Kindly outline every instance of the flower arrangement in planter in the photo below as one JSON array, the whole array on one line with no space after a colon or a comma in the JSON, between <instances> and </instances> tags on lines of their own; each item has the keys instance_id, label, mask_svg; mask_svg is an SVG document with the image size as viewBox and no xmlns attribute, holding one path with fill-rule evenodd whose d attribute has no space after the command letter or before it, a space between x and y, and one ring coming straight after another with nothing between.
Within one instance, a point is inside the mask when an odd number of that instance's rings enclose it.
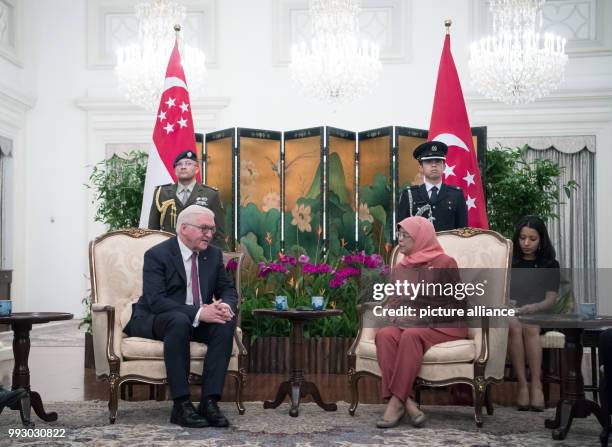
<instances>
[{"instance_id":1,"label":"flower arrangement in planter","mask_svg":"<svg viewBox=\"0 0 612 447\"><path fill-rule=\"evenodd\" d=\"M268 336L288 336L290 327L286 319L255 318L250 311L257 308L271 308L275 306L275 296L280 295L286 296L290 308L303 307L311 307L311 296L324 296L324 307L343 309L343 315L316 320L305 326L305 337L351 337L356 334L358 323L357 307L362 293L369 288L364 285L376 281L382 281L389 270L382 256L377 254L368 255L361 253L350 254L334 259L324 257L320 262L304 254L295 256L279 253L276 260L249 264L243 273L243 300L241 307L242 328L252 341L257 337ZM236 267L232 265L228 265L228 271Z\"/></svg>"}]
</instances>

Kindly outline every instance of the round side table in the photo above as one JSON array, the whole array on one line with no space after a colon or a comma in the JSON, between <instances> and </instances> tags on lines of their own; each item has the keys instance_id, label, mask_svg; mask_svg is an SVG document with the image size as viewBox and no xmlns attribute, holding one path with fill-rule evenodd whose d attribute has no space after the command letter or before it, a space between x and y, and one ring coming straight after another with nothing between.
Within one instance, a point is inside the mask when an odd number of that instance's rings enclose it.
<instances>
[{"instance_id":1,"label":"round side table","mask_svg":"<svg viewBox=\"0 0 612 447\"><path fill-rule=\"evenodd\" d=\"M287 318L291 324L290 342L291 346L290 357L291 371L289 380L281 382L274 401L264 401L264 409L277 408L288 395L291 400L290 416L297 417L299 413L299 406L301 398L310 395L317 404L326 411L336 411L338 406L334 403L324 403L316 383L304 380L304 369L305 357L304 346L303 325L308 321L331 316L341 315L343 311L338 309L320 310L321 311L291 309L287 310L263 309L254 309L253 314L257 316L267 316L277 318Z\"/></svg>"},{"instance_id":2,"label":"round side table","mask_svg":"<svg viewBox=\"0 0 612 447\"><path fill-rule=\"evenodd\" d=\"M24 425L30 427L34 426L30 418L30 405L41 420L49 422L57 420L58 416L55 412L46 413L43 407L43 403L39 393L31 390L30 383L30 373L28 365L28 361L30 348L30 332L33 324L41 324L53 321L68 320L73 319L73 314L67 313L45 312L21 312L6 316L0 316L0 324L9 324L14 333L13 340L13 352L15 361L12 378L12 389L23 388L28 392L27 396L9 408L16 410L19 409L22 421Z\"/></svg>"}]
</instances>

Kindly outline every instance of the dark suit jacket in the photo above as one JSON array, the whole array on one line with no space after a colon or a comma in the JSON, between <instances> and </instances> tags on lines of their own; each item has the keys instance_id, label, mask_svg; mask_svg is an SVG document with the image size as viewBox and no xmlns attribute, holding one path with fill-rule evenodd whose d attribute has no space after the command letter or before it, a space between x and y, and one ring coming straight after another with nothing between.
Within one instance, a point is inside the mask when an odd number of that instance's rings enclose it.
<instances>
[{"instance_id":1,"label":"dark suit jacket","mask_svg":"<svg viewBox=\"0 0 612 447\"><path fill-rule=\"evenodd\" d=\"M198 310L196 306L185 304L187 291L186 289L187 281L185 269L177 239L174 237L151 248L144 254L143 279L143 294L133 306L132 316L123 331L130 336L153 338L153 322L155 315L171 311L177 311L186 314L190 320L194 320ZM227 276L223 260L222 251L216 247L211 245L204 251L200 252L198 257L199 279L202 303L212 303L213 295L231 306L232 310L237 314L237 294L232 280Z\"/></svg>"},{"instance_id":2,"label":"dark suit jacket","mask_svg":"<svg viewBox=\"0 0 612 447\"><path fill-rule=\"evenodd\" d=\"M408 217L417 215L417 210L421 207L428 204L431 205L434 220L432 222L436 231L440 231L466 227L468 224L467 208L462 189L460 187L447 185L442 183L436 202L432 204L428 196L425 184L409 186L402 191L397 208L396 222L399 222ZM408 190L409 188L413 197L413 205L411 210L409 205ZM426 212L422 217L429 218L429 212Z\"/></svg>"}]
</instances>

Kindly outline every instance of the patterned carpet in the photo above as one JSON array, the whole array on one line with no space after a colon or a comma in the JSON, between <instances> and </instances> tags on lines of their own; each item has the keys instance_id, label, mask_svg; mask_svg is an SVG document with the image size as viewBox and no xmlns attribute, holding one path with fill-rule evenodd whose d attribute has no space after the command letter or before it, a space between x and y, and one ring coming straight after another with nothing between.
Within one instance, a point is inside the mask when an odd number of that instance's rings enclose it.
<instances>
[{"instance_id":1,"label":"patterned carpet","mask_svg":"<svg viewBox=\"0 0 612 447\"><path fill-rule=\"evenodd\" d=\"M222 408L231 420L232 426L226 429L186 429L169 423L170 402L120 402L117 424L108 426L106 401L46 403L46 411L57 411L60 419L55 423L45 423L34 417L37 429L50 428L65 429L65 438L38 438L18 439L9 437L9 429L21 428L18 412L5 410L0 417L0 446L16 445L67 446L85 445L94 446L138 446L287 447L351 446L360 447L405 446L549 446L557 447L598 445L599 428L594 418L576 420L566 441L553 441L549 430L544 428L544 419L551 416L552 409L544 413L518 412L510 408L497 407L494 416L485 416L484 427L479 430L473 422L471 409L464 407L424 407L429 419L424 428L418 430L405 423L394 429L380 430L373 426L383 409L382 405L360 405L354 418L348 415L346 403L340 403L336 413L324 412L313 404L302 404L299 418L290 418L287 403L274 410L263 410L261 403L251 402L246 404L247 410L245 415L239 417L232 403L221 403Z\"/></svg>"}]
</instances>

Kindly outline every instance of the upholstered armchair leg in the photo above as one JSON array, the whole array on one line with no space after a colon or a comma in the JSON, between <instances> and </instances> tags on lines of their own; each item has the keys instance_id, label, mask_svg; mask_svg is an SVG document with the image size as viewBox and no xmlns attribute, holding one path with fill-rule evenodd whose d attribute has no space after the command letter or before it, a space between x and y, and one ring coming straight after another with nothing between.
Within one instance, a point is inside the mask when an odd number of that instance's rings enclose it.
<instances>
[{"instance_id":1,"label":"upholstered armchair leg","mask_svg":"<svg viewBox=\"0 0 612 447\"><path fill-rule=\"evenodd\" d=\"M489 384L486 388L484 399L487 412L488 415L493 415L494 411L494 408L492 403L491 392L491 385Z\"/></svg>"},{"instance_id":2,"label":"upholstered armchair leg","mask_svg":"<svg viewBox=\"0 0 612 447\"><path fill-rule=\"evenodd\" d=\"M348 375L350 392L351 392L351 399L350 406L348 411L351 416L354 416L357 407L359 402L358 382L360 378L358 374L353 371L349 371Z\"/></svg>"},{"instance_id":3,"label":"upholstered armchair leg","mask_svg":"<svg viewBox=\"0 0 612 447\"><path fill-rule=\"evenodd\" d=\"M484 396L484 390L478 385L473 388L474 408L474 417L477 427L481 428L483 424L482 417L482 408L485 397Z\"/></svg>"},{"instance_id":4,"label":"upholstered armchair leg","mask_svg":"<svg viewBox=\"0 0 612 447\"><path fill-rule=\"evenodd\" d=\"M117 377L110 376L112 377L109 380L109 420L110 424L115 424L118 408L118 403L120 388L120 384Z\"/></svg>"},{"instance_id":5,"label":"upholstered armchair leg","mask_svg":"<svg viewBox=\"0 0 612 447\"><path fill-rule=\"evenodd\" d=\"M246 385L246 372L242 369L235 375L233 375L236 381L236 389L235 400L238 411L240 415L244 414L246 410L243 403L243 392Z\"/></svg>"}]
</instances>

